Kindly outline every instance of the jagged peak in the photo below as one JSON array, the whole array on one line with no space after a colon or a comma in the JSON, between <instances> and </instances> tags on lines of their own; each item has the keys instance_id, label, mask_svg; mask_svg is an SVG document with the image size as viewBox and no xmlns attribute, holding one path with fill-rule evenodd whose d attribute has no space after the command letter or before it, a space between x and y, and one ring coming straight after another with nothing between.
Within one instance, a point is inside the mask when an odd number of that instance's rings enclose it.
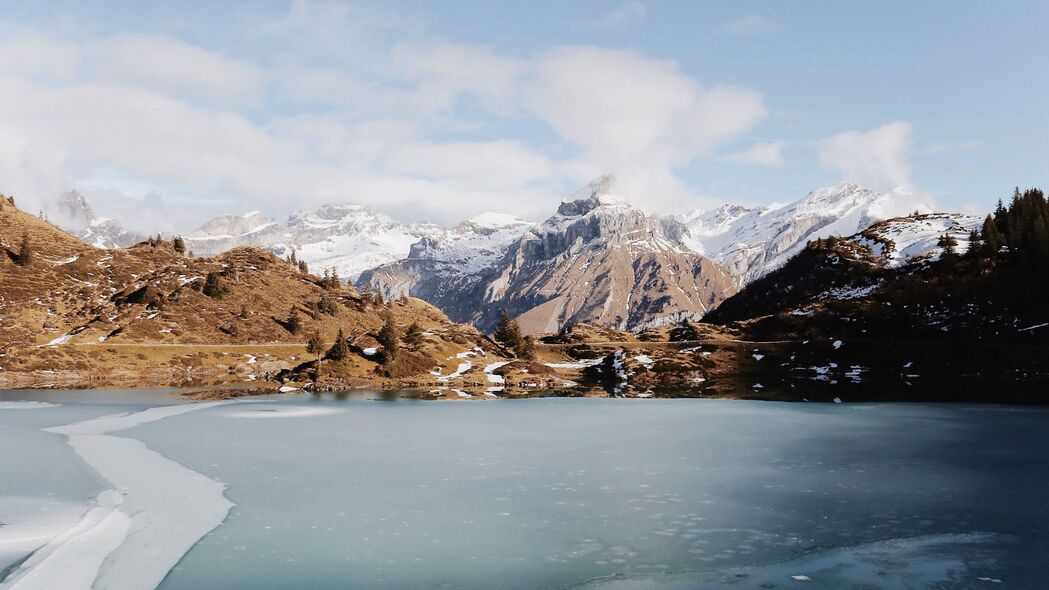
<instances>
[{"instance_id":1,"label":"jagged peak","mask_svg":"<svg viewBox=\"0 0 1049 590\"><path fill-rule=\"evenodd\" d=\"M568 217L584 215L600 207L616 207L633 208L626 197L619 193L619 185L614 175L609 174L598 177L582 188L563 199L556 214L563 217Z\"/></svg>"}]
</instances>

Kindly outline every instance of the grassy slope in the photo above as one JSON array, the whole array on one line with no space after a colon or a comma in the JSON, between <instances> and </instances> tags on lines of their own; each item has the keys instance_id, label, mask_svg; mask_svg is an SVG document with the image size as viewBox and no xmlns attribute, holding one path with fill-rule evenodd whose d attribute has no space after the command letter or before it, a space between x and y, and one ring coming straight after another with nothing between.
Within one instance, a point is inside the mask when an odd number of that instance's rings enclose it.
<instances>
[{"instance_id":1,"label":"grassy slope","mask_svg":"<svg viewBox=\"0 0 1049 590\"><path fill-rule=\"evenodd\" d=\"M121 250L104 250L91 247L42 220L7 206L0 210L0 246L6 254L16 251L24 233L28 235L35 255L29 266L16 265L8 254L0 265L0 382L6 386L56 384L176 384L243 380L252 374L256 380L306 361L305 336L316 329L327 342L332 342L338 329L354 339L355 353L348 362L325 367L320 373L347 382L376 380L376 359L362 353L360 349L378 346L374 337L388 314L401 326L416 322L427 332L403 378L429 379L433 367L456 367L455 354L473 347L492 347L474 328L451 323L440 311L416 298L375 305L346 285L332 292L339 302L333 315L315 313L311 307L326 291L315 276L304 274L268 253L254 248L240 248L212 258L189 259L176 253L170 243L144 244ZM207 297L200 290L208 271L225 272L228 293L220 298ZM303 327L293 334L283 324L292 308L298 309Z\"/></svg>"}]
</instances>

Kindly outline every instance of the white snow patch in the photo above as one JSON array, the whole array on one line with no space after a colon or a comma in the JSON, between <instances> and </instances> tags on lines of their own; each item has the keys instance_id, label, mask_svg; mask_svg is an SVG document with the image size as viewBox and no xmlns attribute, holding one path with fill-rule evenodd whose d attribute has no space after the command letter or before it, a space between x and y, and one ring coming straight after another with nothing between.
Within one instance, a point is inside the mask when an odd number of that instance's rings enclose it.
<instances>
[{"instance_id":1,"label":"white snow patch","mask_svg":"<svg viewBox=\"0 0 1049 590\"><path fill-rule=\"evenodd\" d=\"M494 371L503 366L509 364L509 361L502 361L489 364L484 368L484 372L486 375L488 382L492 383L501 384L505 383L504 377L493 373Z\"/></svg>"},{"instance_id":2,"label":"white snow patch","mask_svg":"<svg viewBox=\"0 0 1049 590\"><path fill-rule=\"evenodd\" d=\"M644 354L633 356L634 360L635 360L647 368L651 368L654 364L655 361L649 356Z\"/></svg>"},{"instance_id":3,"label":"white snow patch","mask_svg":"<svg viewBox=\"0 0 1049 590\"><path fill-rule=\"evenodd\" d=\"M437 381L446 382L451 379L460 377L472 367L472 363L468 361L463 362L458 364L457 368L454 372L447 375L437 375Z\"/></svg>"},{"instance_id":4,"label":"white snow patch","mask_svg":"<svg viewBox=\"0 0 1049 590\"><path fill-rule=\"evenodd\" d=\"M65 334L50 341L46 346L51 346L56 347L66 343L72 336L72 334Z\"/></svg>"},{"instance_id":5,"label":"white snow patch","mask_svg":"<svg viewBox=\"0 0 1049 590\"><path fill-rule=\"evenodd\" d=\"M575 361L560 363L544 363L545 366L557 369L582 369L600 364L603 360L601 357L596 359L586 359Z\"/></svg>"}]
</instances>

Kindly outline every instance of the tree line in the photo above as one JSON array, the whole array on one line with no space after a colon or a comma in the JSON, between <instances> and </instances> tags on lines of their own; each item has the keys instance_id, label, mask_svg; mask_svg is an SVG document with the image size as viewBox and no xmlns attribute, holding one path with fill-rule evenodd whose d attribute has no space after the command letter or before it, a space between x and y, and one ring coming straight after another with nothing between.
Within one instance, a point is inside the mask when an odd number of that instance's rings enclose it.
<instances>
[{"instance_id":1,"label":"tree line","mask_svg":"<svg viewBox=\"0 0 1049 590\"><path fill-rule=\"evenodd\" d=\"M980 231L973 230L970 235L970 243L966 255L973 258L999 258L1011 263L1040 272L1049 269L1049 204L1042 190L1032 188L1021 192L1017 187L1008 206L1000 199L994 212L986 217Z\"/></svg>"}]
</instances>

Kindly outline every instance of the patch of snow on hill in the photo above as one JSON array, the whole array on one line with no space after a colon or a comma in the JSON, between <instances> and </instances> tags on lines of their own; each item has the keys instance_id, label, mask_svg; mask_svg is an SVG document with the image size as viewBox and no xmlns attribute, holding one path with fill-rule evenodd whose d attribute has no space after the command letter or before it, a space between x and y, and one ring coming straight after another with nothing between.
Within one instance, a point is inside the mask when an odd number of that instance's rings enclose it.
<instances>
[{"instance_id":1,"label":"patch of snow on hill","mask_svg":"<svg viewBox=\"0 0 1049 590\"><path fill-rule=\"evenodd\" d=\"M976 216L951 213L934 213L915 216L896 218L872 226L866 235L858 234L851 238L871 247L875 254L883 257L889 266L894 267L922 258L937 260L943 251L937 244L941 236L948 234L957 240L956 252L963 255L968 248L970 231L981 227L983 219Z\"/></svg>"}]
</instances>

